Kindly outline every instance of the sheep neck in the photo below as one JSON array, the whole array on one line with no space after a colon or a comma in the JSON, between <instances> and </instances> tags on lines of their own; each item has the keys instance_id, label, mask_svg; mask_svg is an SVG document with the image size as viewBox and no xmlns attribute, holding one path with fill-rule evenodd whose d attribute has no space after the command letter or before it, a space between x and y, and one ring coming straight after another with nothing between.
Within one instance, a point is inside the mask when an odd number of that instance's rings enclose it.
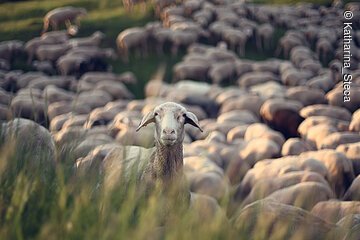
<instances>
[{"instance_id":1,"label":"sheep neck","mask_svg":"<svg viewBox=\"0 0 360 240\"><path fill-rule=\"evenodd\" d=\"M183 148L182 144L176 144L172 146L165 146L157 142L156 147L155 156L152 164L154 177L161 180L172 180L177 177L182 175L183 163Z\"/></svg>"}]
</instances>

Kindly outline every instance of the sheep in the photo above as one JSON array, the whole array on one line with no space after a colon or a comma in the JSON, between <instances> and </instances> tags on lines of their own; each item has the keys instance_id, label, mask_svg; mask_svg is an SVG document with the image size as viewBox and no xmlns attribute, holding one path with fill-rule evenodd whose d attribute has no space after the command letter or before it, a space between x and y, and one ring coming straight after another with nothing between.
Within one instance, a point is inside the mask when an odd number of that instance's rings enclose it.
<instances>
[{"instance_id":1,"label":"sheep","mask_svg":"<svg viewBox=\"0 0 360 240\"><path fill-rule=\"evenodd\" d=\"M268 24L263 24L259 26L258 27L256 30L256 39L257 47L260 51L262 49L269 50L272 45L272 41L274 32L274 27L271 25L267 23Z\"/></svg>"},{"instance_id":2,"label":"sheep","mask_svg":"<svg viewBox=\"0 0 360 240\"><path fill-rule=\"evenodd\" d=\"M268 81L270 82L261 83L250 87L249 90L252 94L253 93L257 94L261 96L265 99L278 98L284 98L285 96L286 88L282 85L277 82L273 81Z\"/></svg>"},{"instance_id":3,"label":"sheep","mask_svg":"<svg viewBox=\"0 0 360 240\"><path fill-rule=\"evenodd\" d=\"M257 84L264 83L268 81L271 81L280 82L280 81L279 77L274 74L270 72L249 72L251 73L246 73L241 76L238 80L238 84L240 87L244 87L246 88Z\"/></svg>"},{"instance_id":4,"label":"sheep","mask_svg":"<svg viewBox=\"0 0 360 240\"><path fill-rule=\"evenodd\" d=\"M285 137L294 137L298 136L297 130L303 119L298 113L302 106L300 102L289 100L285 102L279 99L269 99L265 101L260 110L261 117L267 124L276 130L281 132Z\"/></svg>"},{"instance_id":5,"label":"sheep","mask_svg":"<svg viewBox=\"0 0 360 240\"><path fill-rule=\"evenodd\" d=\"M56 71L53 65L50 61L40 61L34 60L36 61L33 61L32 65L36 70L44 73L50 75L54 75Z\"/></svg>"},{"instance_id":6,"label":"sheep","mask_svg":"<svg viewBox=\"0 0 360 240\"><path fill-rule=\"evenodd\" d=\"M353 181L350 186L345 193L342 199L344 201L360 201L360 190L359 192L360 186L360 175L358 175Z\"/></svg>"},{"instance_id":7,"label":"sheep","mask_svg":"<svg viewBox=\"0 0 360 240\"><path fill-rule=\"evenodd\" d=\"M274 192L278 190L284 189L290 186L297 185L295 184L306 182L315 182L320 183L326 186L328 184L324 178L324 177L315 172L301 171L297 171L293 172L289 172L279 176L275 178L267 178L258 180L253 187L251 191L244 201L240 205L245 206L257 200L265 198Z\"/></svg>"},{"instance_id":8,"label":"sheep","mask_svg":"<svg viewBox=\"0 0 360 240\"><path fill-rule=\"evenodd\" d=\"M355 175L357 176L360 172L360 157L359 159L360 153L360 143L358 142L354 142L356 143L351 143L343 144L339 145L336 149L336 151L340 152L346 155L346 157L352 161Z\"/></svg>"},{"instance_id":9,"label":"sheep","mask_svg":"<svg viewBox=\"0 0 360 240\"><path fill-rule=\"evenodd\" d=\"M312 208L311 213L318 217L319 217L326 221L331 223L335 223L337 222L347 215L360 213L360 203L357 201L323 201L318 203Z\"/></svg>"},{"instance_id":10,"label":"sheep","mask_svg":"<svg viewBox=\"0 0 360 240\"><path fill-rule=\"evenodd\" d=\"M174 76L175 81L187 79L201 81L206 81L207 79L207 74L210 66L206 63L205 64L200 62L181 62L176 64L173 68Z\"/></svg>"},{"instance_id":11,"label":"sheep","mask_svg":"<svg viewBox=\"0 0 360 240\"><path fill-rule=\"evenodd\" d=\"M202 131L202 130L196 117L193 113L189 112L182 106L173 102L166 102L161 104L144 116L136 130L137 131L151 123L155 123L155 131L154 135L155 141L155 149L143 150L140 148L128 147L131 149L138 149L137 152L150 152L150 159L146 162L143 170L138 177L146 182L158 181L164 184L168 184L172 181L182 177L183 159L183 147L182 142L184 138L184 124L190 124ZM113 161L121 161L121 159L117 159L109 156L107 159L104 159L104 168L112 167L117 163ZM111 155L118 155L115 152ZM112 169L107 169L112 171Z\"/></svg>"},{"instance_id":12,"label":"sheep","mask_svg":"<svg viewBox=\"0 0 360 240\"><path fill-rule=\"evenodd\" d=\"M325 97L329 104L330 105L334 106L343 107L347 109L352 112L353 112L360 108L360 96L359 98L360 92L360 87L356 86L352 86L349 92L351 99L350 101L344 101L344 89L341 83L341 87L337 86L333 89L328 92Z\"/></svg>"},{"instance_id":13,"label":"sheep","mask_svg":"<svg viewBox=\"0 0 360 240\"><path fill-rule=\"evenodd\" d=\"M305 118L312 116L328 116L328 117L340 120L346 121L350 121L351 119L351 113L346 109L340 107L332 106L321 104L314 104L316 105L307 106L300 110L300 115Z\"/></svg>"},{"instance_id":14,"label":"sheep","mask_svg":"<svg viewBox=\"0 0 360 240\"><path fill-rule=\"evenodd\" d=\"M116 59L116 55L113 49L111 48L101 48L94 46L78 46L80 47L75 47L70 50L67 52L66 56L81 55L88 58L95 59L101 59L105 58Z\"/></svg>"},{"instance_id":15,"label":"sheep","mask_svg":"<svg viewBox=\"0 0 360 240\"><path fill-rule=\"evenodd\" d=\"M309 213L309 212L299 208L269 200L260 200L247 206L235 214L231 221L237 231L244 233L251 239L334 239L342 239L334 230L338 228L335 224L331 224ZM283 232L275 231L282 227Z\"/></svg>"},{"instance_id":16,"label":"sheep","mask_svg":"<svg viewBox=\"0 0 360 240\"><path fill-rule=\"evenodd\" d=\"M70 22L76 20L76 26L80 26L79 16L80 17L85 16L87 13L86 9L82 8L77 8L69 6L65 7L62 7L54 9L48 12L44 17L43 21L44 23L42 33L45 33L48 29L50 25L54 29L52 30L57 30L59 26L59 25L64 23L68 25L72 23Z\"/></svg>"},{"instance_id":17,"label":"sheep","mask_svg":"<svg viewBox=\"0 0 360 240\"><path fill-rule=\"evenodd\" d=\"M333 126L336 130L337 131L347 131L349 128L349 123L348 121L340 120L333 118L325 116L310 116L312 117L308 117L298 126L298 131L302 136L306 136L309 132L310 129L315 126L320 124L324 124Z\"/></svg>"},{"instance_id":18,"label":"sheep","mask_svg":"<svg viewBox=\"0 0 360 240\"><path fill-rule=\"evenodd\" d=\"M355 177L352 162L344 154L331 149L326 149L322 150L301 153L299 157L313 158L321 162L325 165L328 170L328 180L330 184L336 195L336 196L341 197L345 193L345 189L348 188Z\"/></svg>"},{"instance_id":19,"label":"sheep","mask_svg":"<svg viewBox=\"0 0 360 240\"><path fill-rule=\"evenodd\" d=\"M91 112L91 108L89 106L85 105L77 105L70 103L72 102L64 101L58 101L60 102L56 102L49 104L47 111L47 115L50 121L52 121L55 117L63 114L72 112L75 113L82 114L86 114Z\"/></svg>"},{"instance_id":20,"label":"sheep","mask_svg":"<svg viewBox=\"0 0 360 240\"><path fill-rule=\"evenodd\" d=\"M248 110L254 114L255 116L260 117L260 109L263 103L264 103L264 99L263 99L259 96L247 94L240 94L237 98L233 98L226 101L221 105L220 109L220 113L223 113L228 112L234 110Z\"/></svg>"},{"instance_id":21,"label":"sheep","mask_svg":"<svg viewBox=\"0 0 360 240\"><path fill-rule=\"evenodd\" d=\"M43 61L49 61L54 62L60 57L66 53L71 47L68 43L63 43L65 44L46 45L42 45L37 48L35 53L38 60Z\"/></svg>"},{"instance_id":22,"label":"sheep","mask_svg":"<svg viewBox=\"0 0 360 240\"><path fill-rule=\"evenodd\" d=\"M259 138L257 139L253 139L247 142L247 144L245 148L240 151L240 157L251 166L254 166L257 162L261 160L266 159L277 157L279 156L281 149L281 147L274 141L270 139L263 139Z\"/></svg>"},{"instance_id":23,"label":"sheep","mask_svg":"<svg viewBox=\"0 0 360 240\"><path fill-rule=\"evenodd\" d=\"M47 125L46 109L46 105L44 100L35 96L31 96L30 94L27 94L23 96L19 95L13 98L10 105L10 108L14 116L33 120L40 124Z\"/></svg>"},{"instance_id":24,"label":"sheep","mask_svg":"<svg viewBox=\"0 0 360 240\"><path fill-rule=\"evenodd\" d=\"M138 81L137 80L134 74L130 72L125 72L121 74L116 74L109 72L88 72L84 74L83 74L80 80L81 81L85 81L91 83L96 83L100 82L104 80L108 80L116 82L119 82L127 84L134 84Z\"/></svg>"},{"instance_id":25,"label":"sheep","mask_svg":"<svg viewBox=\"0 0 360 240\"><path fill-rule=\"evenodd\" d=\"M43 97L47 102L51 104L51 103L63 101L71 101L75 98L75 94L71 92L65 90L61 88L57 87L53 85L49 85L44 89L43 93Z\"/></svg>"},{"instance_id":26,"label":"sheep","mask_svg":"<svg viewBox=\"0 0 360 240\"><path fill-rule=\"evenodd\" d=\"M212 83L217 84L221 84L227 82L225 81L230 82L232 81L235 74L235 67L233 62L224 62L220 63L213 63L210 68L208 72L209 79L211 79Z\"/></svg>"},{"instance_id":27,"label":"sheep","mask_svg":"<svg viewBox=\"0 0 360 240\"><path fill-rule=\"evenodd\" d=\"M229 46L233 51L238 53L240 56L244 56L245 52L246 44L249 38L251 37L252 33L251 31L247 29L243 30L228 28L227 29L223 29L222 34L222 38Z\"/></svg>"},{"instance_id":28,"label":"sheep","mask_svg":"<svg viewBox=\"0 0 360 240\"><path fill-rule=\"evenodd\" d=\"M33 174L40 174L40 180L46 182L53 176L55 170L56 160L56 150L53 137L47 129L31 120L20 118L16 118L11 121L2 123L1 128L2 130L0 136L2 143L12 141L10 140L15 140L13 146L15 147L14 152L16 154L29 154L31 161L24 161L27 170Z\"/></svg>"},{"instance_id":29,"label":"sheep","mask_svg":"<svg viewBox=\"0 0 360 240\"><path fill-rule=\"evenodd\" d=\"M71 35L68 31L60 30L58 31L54 31L43 33L40 38L42 40L51 42L56 43L64 43L68 41L68 40Z\"/></svg>"},{"instance_id":30,"label":"sheep","mask_svg":"<svg viewBox=\"0 0 360 240\"><path fill-rule=\"evenodd\" d=\"M299 155L302 157L296 156L289 156L280 158L272 159L268 159L257 162L254 167L247 172L243 179L241 183L238 187L234 196L235 201L246 197L258 180L259 181L260 179L273 178L282 175L288 172L300 171L304 171L315 172L326 178L328 177L328 171L325 165L321 162L310 157Z\"/></svg>"},{"instance_id":31,"label":"sheep","mask_svg":"<svg viewBox=\"0 0 360 240\"><path fill-rule=\"evenodd\" d=\"M24 47L26 54L27 52L28 58L27 62L29 65L32 61L38 48L41 46L49 44L56 44L63 43L67 42L67 39L57 38L47 38L43 39L40 37L36 37L26 42Z\"/></svg>"},{"instance_id":32,"label":"sheep","mask_svg":"<svg viewBox=\"0 0 360 240\"><path fill-rule=\"evenodd\" d=\"M267 198L280 203L291 205L310 211L315 205L321 201L326 201L336 196L334 194L327 183L313 182L303 182L291 186L280 189L270 194Z\"/></svg>"},{"instance_id":33,"label":"sheep","mask_svg":"<svg viewBox=\"0 0 360 240\"><path fill-rule=\"evenodd\" d=\"M299 138L290 138L283 144L282 148L281 153L282 156L297 155L302 154L300 153L312 150L313 150L309 144L305 141Z\"/></svg>"},{"instance_id":34,"label":"sheep","mask_svg":"<svg viewBox=\"0 0 360 240\"><path fill-rule=\"evenodd\" d=\"M116 42L119 53L122 57L123 61L127 62L129 59L129 51L131 51L131 49L140 49L140 50L142 54L146 54L147 50L147 40L149 36L148 32L145 28L137 27L132 27L134 28L129 28L119 33L117 37Z\"/></svg>"},{"instance_id":35,"label":"sheep","mask_svg":"<svg viewBox=\"0 0 360 240\"><path fill-rule=\"evenodd\" d=\"M88 46L96 46L98 47L101 43L105 36L105 34L99 31L95 31L91 36L82 38L73 38L69 40L69 44L71 47Z\"/></svg>"},{"instance_id":36,"label":"sheep","mask_svg":"<svg viewBox=\"0 0 360 240\"><path fill-rule=\"evenodd\" d=\"M22 41L16 40L10 40L12 41L8 41L0 42L0 53L1 59L7 60L10 64L12 64L14 57L22 51L23 51L24 47L24 43Z\"/></svg>"},{"instance_id":37,"label":"sheep","mask_svg":"<svg viewBox=\"0 0 360 240\"><path fill-rule=\"evenodd\" d=\"M355 143L360 142L360 136L358 133L346 132L337 132L329 135L320 142L320 149L336 149L340 144Z\"/></svg>"},{"instance_id":38,"label":"sheep","mask_svg":"<svg viewBox=\"0 0 360 240\"><path fill-rule=\"evenodd\" d=\"M197 41L199 37L199 33L191 30L183 29L185 30L174 30L170 36L170 40L172 45L171 48L171 53L174 57L177 54L180 49L180 47L184 47L186 48Z\"/></svg>"},{"instance_id":39,"label":"sheep","mask_svg":"<svg viewBox=\"0 0 360 240\"><path fill-rule=\"evenodd\" d=\"M322 90L318 89L315 89L303 86L296 86L298 87L293 87L288 89L286 93L286 98L293 100L299 101L300 102L305 106L313 105L318 104L325 104L325 94Z\"/></svg>"}]
</instances>

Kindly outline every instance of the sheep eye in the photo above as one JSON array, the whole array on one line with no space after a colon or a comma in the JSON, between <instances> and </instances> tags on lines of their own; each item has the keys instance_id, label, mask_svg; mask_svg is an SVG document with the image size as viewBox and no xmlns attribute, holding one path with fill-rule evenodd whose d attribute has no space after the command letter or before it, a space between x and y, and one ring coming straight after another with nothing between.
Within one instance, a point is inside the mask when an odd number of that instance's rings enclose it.
<instances>
[{"instance_id":1,"label":"sheep eye","mask_svg":"<svg viewBox=\"0 0 360 240\"><path fill-rule=\"evenodd\" d=\"M154 114L154 116L158 116L159 115L156 111Z\"/></svg>"}]
</instances>

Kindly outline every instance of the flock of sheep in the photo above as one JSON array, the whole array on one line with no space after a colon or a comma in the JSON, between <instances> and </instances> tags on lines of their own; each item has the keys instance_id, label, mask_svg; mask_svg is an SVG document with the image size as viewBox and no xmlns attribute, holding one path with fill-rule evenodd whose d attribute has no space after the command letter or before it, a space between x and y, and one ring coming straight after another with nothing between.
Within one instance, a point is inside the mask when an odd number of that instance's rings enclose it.
<instances>
[{"instance_id":1,"label":"flock of sheep","mask_svg":"<svg viewBox=\"0 0 360 240\"><path fill-rule=\"evenodd\" d=\"M164 70L160 67L157 75L144 88L146 99L136 99L124 84L136 84L136 76L130 72L113 74L105 59L118 57L114 49L100 47L104 34L98 31L88 37L78 38L70 37L79 29L72 23L85 11L81 9L51 20L51 11L44 20L44 34L25 43L15 40L0 43L0 118L6 121L13 117L26 118L48 127L50 133L41 127L41 135L51 134L57 149L71 148L79 171L85 171L94 166L107 173L107 182L112 185L122 168L119 159L126 153L133 163L145 157L144 170L140 175L140 181L161 180L165 182L185 176L190 185L191 201L203 201L217 211L227 212L235 228L256 236L255 219L262 219L268 228L266 239L277 239L276 226L291 224L287 239L360 239L360 144L360 16L360 3L349 3L345 8L354 12L351 48L351 82L343 83L343 13L344 9L339 0L329 7L306 4L276 6L251 4L237 1L203 0L187 0L181 1L157 0L156 13L161 20L121 31L116 39L118 55L126 62L131 52L144 57L153 49L158 54L175 54L185 49L186 55L173 68L173 83L167 83L160 79ZM242 58L247 51L246 44L253 40L258 50L275 51L276 58L260 61L255 61ZM29 62L37 71L26 72L11 69L14 59L21 50L27 53ZM32 121L19 119L3 124L5 130L14 124L27 127ZM71 27L72 32L58 30L45 32L49 24L55 29L61 23ZM277 28L286 29L285 34L275 43L274 36ZM217 204L229 198L230 202L226 210Z\"/></svg>"}]
</instances>

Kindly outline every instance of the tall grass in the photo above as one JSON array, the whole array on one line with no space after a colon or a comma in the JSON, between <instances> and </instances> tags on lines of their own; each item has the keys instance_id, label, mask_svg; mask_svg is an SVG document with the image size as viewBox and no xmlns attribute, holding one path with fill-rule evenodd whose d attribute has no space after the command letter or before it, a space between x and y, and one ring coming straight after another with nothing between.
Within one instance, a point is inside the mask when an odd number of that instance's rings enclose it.
<instances>
[{"instance_id":1,"label":"tall grass","mask_svg":"<svg viewBox=\"0 0 360 240\"><path fill-rule=\"evenodd\" d=\"M219 215L205 221L189 210L186 201L179 201L172 191L164 192L161 187L155 187L153 191L145 190L133 178L127 179L122 178L110 189L103 186L102 177L97 170L87 172L83 174L77 174L65 166L65 162L57 161L56 167L44 177L44 170L49 167L33 164L35 162L49 163L56 159L48 159L48 154L38 155L37 159L25 152L26 148L19 149L14 142L5 145L1 150L0 181L0 233L1 239L195 239L229 239L233 233L223 221L223 216Z\"/></svg>"}]
</instances>

